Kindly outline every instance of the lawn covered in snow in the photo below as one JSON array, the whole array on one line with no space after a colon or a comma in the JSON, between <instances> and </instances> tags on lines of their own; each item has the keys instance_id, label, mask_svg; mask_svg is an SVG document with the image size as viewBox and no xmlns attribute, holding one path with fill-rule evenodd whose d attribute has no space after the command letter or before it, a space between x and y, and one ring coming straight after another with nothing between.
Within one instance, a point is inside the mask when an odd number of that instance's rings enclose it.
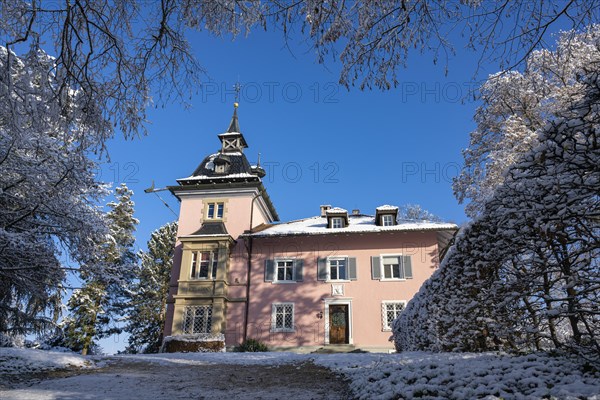
<instances>
[{"instance_id":1,"label":"lawn covered in snow","mask_svg":"<svg viewBox=\"0 0 600 400\"><path fill-rule=\"evenodd\" d=\"M70 352L46 351L42 350L18 348L0 348L0 374L14 374L38 372L76 367L88 367L94 365L89 357L84 357L80 355Z\"/></svg>"},{"instance_id":2,"label":"lawn covered in snow","mask_svg":"<svg viewBox=\"0 0 600 400\"><path fill-rule=\"evenodd\" d=\"M319 354L301 354L274 352L261 353L178 353L147 355L125 355L106 357L106 359L158 364L167 368L171 365L255 365L274 366L286 364L300 364L312 361L317 365L327 367L347 380L355 396L361 399L391 399L395 398L412 399L466 399L475 398L498 399L600 399L600 373L591 371L577 360L540 354L517 356L487 353L434 353L422 352L391 354L363 353ZM0 348L0 371L14 373L90 365L88 359L71 353L48 352L37 350L13 349ZM90 380L103 379L101 374L88 374L69 378L69 385L92 384ZM66 390L64 381L48 382L44 393L52 395L52 387L56 386L56 390ZM119 388L124 393L137 393L135 381L123 381L119 384L132 386ZM11 394L13 398L20 399L18 391ZM193 383L181 381L182 388ZM302 368L298 368L298 374L302 374Z\"/></svg>"}]
</instances>

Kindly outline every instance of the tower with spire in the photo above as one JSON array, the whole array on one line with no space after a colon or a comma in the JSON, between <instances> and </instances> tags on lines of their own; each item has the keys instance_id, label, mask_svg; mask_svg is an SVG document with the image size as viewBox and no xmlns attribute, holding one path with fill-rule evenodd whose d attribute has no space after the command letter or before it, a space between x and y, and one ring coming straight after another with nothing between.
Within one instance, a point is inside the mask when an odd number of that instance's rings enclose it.
<instances>
[{"instance_id":1,"label":"tower with spire","mask_svg":"<svg viewBox=\"0 0 600 400\"><path fill-rule=\"evenodd\" d=\"M262 182L265 172L259 164L251 165L243 151L249 147L241 131L238 118L238 104L236 101L228 129L217 136L221 143L220 149L206 156L190 176L177 179L177 185L168 188L180 200L180 210L176 253L172 269L164 336L205 333L210 334L224 334L233 327L227 327L227 313L244 313L247 277L231 275L232 262L244 263L249 251L244 241L239 239L240 235L261 225L265 225L280 220Z\"/></svg>"}]
</instances>

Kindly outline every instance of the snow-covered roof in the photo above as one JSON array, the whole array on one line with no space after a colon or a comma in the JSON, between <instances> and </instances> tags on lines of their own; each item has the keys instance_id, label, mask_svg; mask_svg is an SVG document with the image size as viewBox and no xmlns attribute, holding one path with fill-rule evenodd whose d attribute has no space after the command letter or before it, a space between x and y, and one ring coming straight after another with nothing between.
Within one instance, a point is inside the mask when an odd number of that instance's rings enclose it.
<instances>
[{"instance_id":1,"label":"snow-covered roof","mask_svg":"<svg viewBox=\"0 0 600 400\"><path fill-rule=\"evenodd\" d=\"M334 214L347 213L347 210L339 207L334 207L326 210L326 213L329 214Z\"/></svg>"},{"instance_id":2,"label":"snow-covered roof","mask_svg":"<svg viewBox=\"0 0 600 400\"><path fill-rule=\"evenodd\" d=\"M215 176L215 175L210 176L206 175L191 176L184 178L177 179L183 181L206 180L224 179L247 178L257 178L257 175L249 173L237 173L235 174L227 174Z\"/></svg>"},{"instance_id":3,"label":"snow-covered roof","mask_svg":"<svg viewBox=\"0 0 600 400\"><path fill-rule=\"evenodd\" d=\"M228 180L245 179L260 180L260 177L252 169L244 154L239 151L226 151L222 152L216 152L207 156L190 176L176 180L181 184L189 183L193 184L216 181L220 182ZM214 162L215 158L224 155L229 158L230 164L229 173L225 174L216 172Z\"/></svg>"},{"instance_id":4,"label":"snow-covered roof","mask_svg":"<svg viewBox=\"0 0 600 400\"><path fill-rule=\"evenodd\" d=\"M367 233L403 231L422 231L458 229L457 224L449 223L426 221L399 221L399 225L387 226L379 226L375 225L375 217L367 215L349 215L349 226L341 228L327 228L327 218L318 216L295 221L273 225L265 229L249 235L256 237L285 236L318 235L329 234L352 233Z\"/></svg>"},{"instance_id":5,"label":"snow-covered roof","mask_svg":"<svg viewBox=\"0 0 600 400\"><path fill-rule=\"evenodd\" d=\"M376 208L377 211L397 211L398 209L398 207L397 206L389 205L383 205Z\"/></svg>"}]
</instances>

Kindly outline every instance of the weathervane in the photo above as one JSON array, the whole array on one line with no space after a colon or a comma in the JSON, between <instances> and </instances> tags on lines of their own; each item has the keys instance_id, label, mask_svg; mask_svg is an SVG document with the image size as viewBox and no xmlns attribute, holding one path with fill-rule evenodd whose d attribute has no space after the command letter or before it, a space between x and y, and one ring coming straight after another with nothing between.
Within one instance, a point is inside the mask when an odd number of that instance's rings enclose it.
<instances>
[{"instance_id":1,"label":"weathervane","mask_svg":"<svg viewBox=\"0 0 600 400\"><path fill-rule=\"evenodd\" d=\"M240 93L242 86L239 82L239 80L238 78L238 82L235 83L233 87L234 87L235 93L235 103L239 103L239 99Z\"/></svg>"}]
</instances>

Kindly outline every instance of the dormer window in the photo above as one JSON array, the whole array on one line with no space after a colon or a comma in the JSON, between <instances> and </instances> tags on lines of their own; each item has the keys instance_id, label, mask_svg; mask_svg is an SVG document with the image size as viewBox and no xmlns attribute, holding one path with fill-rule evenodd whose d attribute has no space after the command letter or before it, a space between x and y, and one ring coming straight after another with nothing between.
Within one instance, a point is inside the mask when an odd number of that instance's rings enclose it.
<instances>
[{"instance_id":1,"label":"dormer window","mask_svg":"<svg viewBox=\"0 0 600 400\"><path fill-rule=\"evenodd\" d=\"M221 153L221 154L217 155L213 160L214 168L215 173L225 174L229 171L231 163L231 161L230 157Z\"/></svg>"},{"instance_id":2,"label":"dormer window","mask_svg":"<svg viewBox=\"0 0 600 400\"><path fill-rule=\"evenodd\" d=\"M396 221L398 213L398 207L388 205L384 205L376 208L375 223L378 226L392 226L396 225Z\"/></svg>"},{"instance_id":3,"label":"dormer window","mask_svg":"<svg viewBox=\"0 0 600 400\"><path fill-rule=\"evenodd\" d=\"M327 228L344 228L349 225L348 212L344 209L335 207L333 208L329 208L325 210L326 218L327 216Z\"/></svg>"},{"instance_id":4,"label":"dormer window","mask_svg":"<svg viewBox=\"0 0 600 400\"><path fill-rule=\"evenodd\" d=\"M342 228L344 227L344 223L342 218L340 217L334 217L332 218L331 219L331 227L334 228Z\"/></svg>"},{"instance_id":5,"label":"dormer window","mask_svg":"<svg viewBox=\"0 0 600 400\"><path fill-rule=\"evenodd\" d=\"M393 226L394 224L394 216L390 214L386 214L388 215L382 215L381 218L381 225L384 226Z\"/></svg>"}]
</instances>

